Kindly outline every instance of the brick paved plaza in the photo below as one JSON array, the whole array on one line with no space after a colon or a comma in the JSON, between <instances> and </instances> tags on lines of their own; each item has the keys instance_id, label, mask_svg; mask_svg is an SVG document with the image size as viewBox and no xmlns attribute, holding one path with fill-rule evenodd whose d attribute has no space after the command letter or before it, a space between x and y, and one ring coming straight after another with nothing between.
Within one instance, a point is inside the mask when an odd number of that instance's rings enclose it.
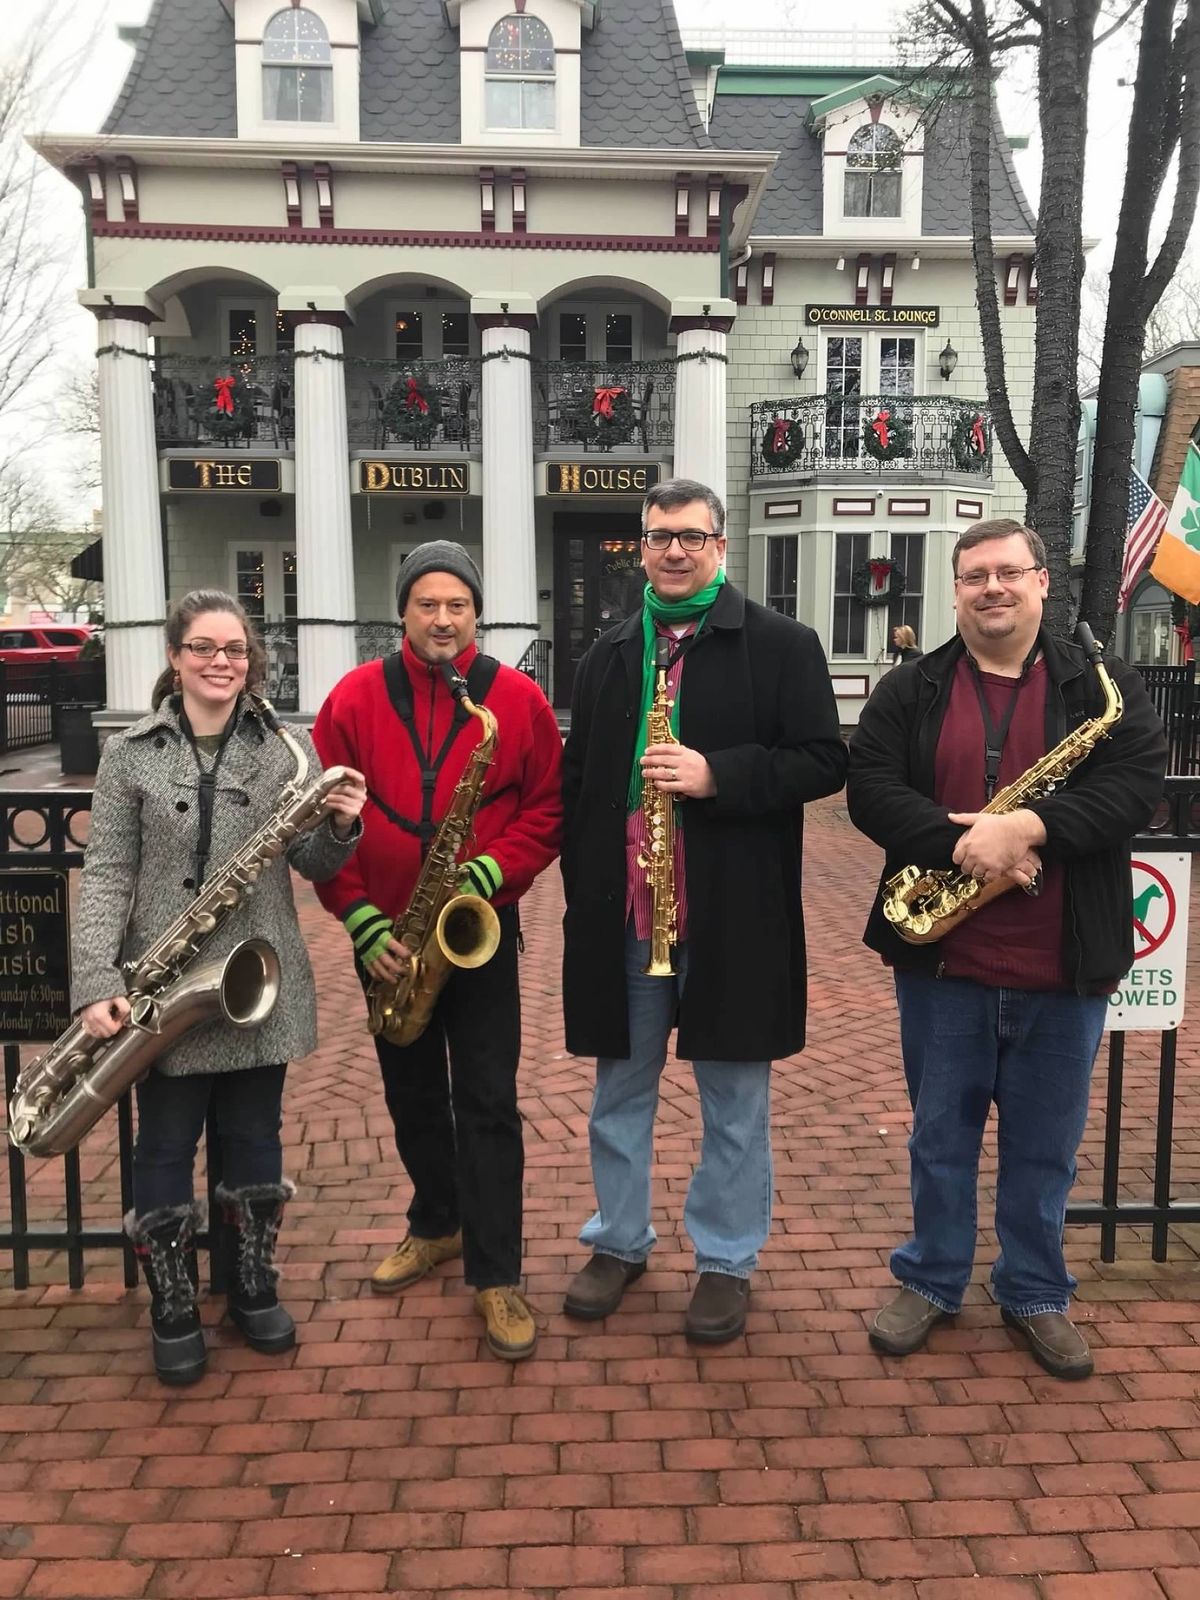
<instances>
[{"instance_id":1,"label":"brick paved plaza","mask_svg":"<svg viewBox=\"0 0 1200 1600\"><path fill-rule=\"evenodd\" d=\"M991 1234L964 1315L903 1363L869 1351L864 1318L889 1291L888 1250L907 1226L907 1118L887 976L858 943L879 856L849 825L839 798L809 812L806 896L812 973L809 1050L776 1068L774 1107L777 1205L743 1340L706 1352L687 1346L680 1330L691 1281L680 1212L700 1133L689 1069L672 1063L664 1080L656 1163L657 1253L620 1312L601 1325L570 1324L557 1307L581 1255L574 1236L590 1205L585 1126L592 1067L564 1054L559 1007L557 872L548 873L525 904L523 1111L526 1119L527 1286L546 1323L535 1359L513 1368L487 1355L469 1297L452 1266L395 1302L370 1295L369 1265L403 1233L408 1190L397 1164L344 936L303 888L300 903L321 986L322 1048L292 1072L285 1107L286 1168L300 1185L281 1240L287 1302L299 1325L298 1349L276 1360L250 1353L205 1303L212 1352L208 1376L191 1390L168 1392L151 1376L146 1294L119 1286L116 1257L89 1257L87 1288L69 1293L62 1259L35 1258L35 1288L0 1291L0 1595L87 1597L397 1596L422 1600L1162 1600L1200 1598L1200 1230L1175 1230L1167 1265L1151 1264L1147 1241L1123 1229L1115 1266L1099 1264L1096 1230L1073 1230L1068 1253L1081 1283L1077 1312L1096 1350L1096 1376L1077 1386L1053 1382L1012 1342L984 1288ZM1131 1036L1127 1073L1125 1193L1149 1196L1157 1036ZM1193 1194L1200 1174L1200 1093L1194 1020L1181 1035L1175 1192ZM89 1222L115 1224L117 1203L112 1127L89 1140L83 1159ZM1076 1195L1096 1196L1104 1117L1099 1084ZM58 1165L32 1172L31 1218L58 1214ZM1191 1017L1200 1001L1200 968L1191 963Z\"/></svg>"}]
</instances>

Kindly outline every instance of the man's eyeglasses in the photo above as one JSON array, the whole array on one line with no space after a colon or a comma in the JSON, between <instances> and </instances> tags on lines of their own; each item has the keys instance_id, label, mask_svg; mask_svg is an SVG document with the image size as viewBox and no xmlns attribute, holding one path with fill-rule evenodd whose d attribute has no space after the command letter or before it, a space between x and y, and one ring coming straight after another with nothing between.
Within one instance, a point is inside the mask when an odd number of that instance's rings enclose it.
<instances>
[{"instance_id":1,"label":"man's eyeglasses","mask_svg":"<svg viewBox=\"0 0 1200 1600\"><path fill-rule=\"evenodd\" d=\"M247 660L249 653L249 647L245 642L235 641L225 645L218 645L213 641L205 639L184 642L182 647L186 649L195 657L202 660L210 660L223 652L229 662Z\"/></svg>"},{"instance_id":2,"label":"man's eyeglasses","mask_svg":"<svg viewBox=\"0 0 1200 1600\"><path fill-rule=\"evenodd\" d=\"M694 553L702 550L709 539L717 540L721 535L694 529L675 531L663 529L651 529L642 533L643 541L649 549L659 552L668 551L673 541L677 540L682 550Z\"/></svg>"},{"instance_id":3,"label":"man's eyeglasses","mask_svg":"<svg viewBox=\"0 0 1200 1600\"><path fill-rule=\"evenodd\" d=\"M1007 566L998 569L993 573L981 569L973 570L957 575L954 581L965 588L972 589L983 587L993 576L1002 584L1007 586L1016 585L1027 572L1041 570L1041 563L1035 563L1028 566Z\"/></svg>"}]
</instances>

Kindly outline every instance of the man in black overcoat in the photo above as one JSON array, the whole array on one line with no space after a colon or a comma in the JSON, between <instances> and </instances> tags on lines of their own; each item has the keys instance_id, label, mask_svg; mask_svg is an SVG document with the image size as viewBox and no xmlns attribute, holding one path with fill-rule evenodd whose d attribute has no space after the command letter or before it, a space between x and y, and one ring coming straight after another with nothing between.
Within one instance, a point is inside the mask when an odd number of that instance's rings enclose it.
<instances>
[{"instance_id":1,"label":"man in black overcoat","mask_svg":"<svg viewBox=\"0 0 1200 1600\"><path fill-rule=\"evenodd\" d=\"M642 559L648 578L643 607L595 643L579 665L564 756L564 1004L568 1050L599 1058L589 1129L597 1209L580 1234L594 1254L567 1290L565 1312L581 1319L601 1319L618 1306L626 1286L643 1273L656 1236L651 1223L650 1177L654 1115L670 1030L678 1024L678 1054L693 1061L703 1120L703 1146L683 1213L699 1274L684 1328L690 1339L716 1344L737 1336L744 1326L750 1276L770 1227L773 1185L769 1122L769 1063L803 1048L807 975L801 893L802 805L841 788L847 760L824 654L813 630L749 600L724 578L725 510L717 494L694 480L674 479L654 487L643 505ZM671 800L676 818L674 865L677 935L669 977L646 974L654 907L647 872L646 784ZM648 743L647 722L659 659L666 668L674 739Z\"/></svg>"}]
</instances>

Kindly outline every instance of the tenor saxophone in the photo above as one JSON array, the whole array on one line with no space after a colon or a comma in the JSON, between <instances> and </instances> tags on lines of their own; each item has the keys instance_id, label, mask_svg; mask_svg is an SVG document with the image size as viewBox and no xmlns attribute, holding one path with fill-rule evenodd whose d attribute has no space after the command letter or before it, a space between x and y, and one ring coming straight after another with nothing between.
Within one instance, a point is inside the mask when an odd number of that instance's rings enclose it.
<instances>
[{"instance_id":1,"label":"tenor saxophone","mask_svg":"<svg viewBox=\"0 0 1200 1600\"><path fill-rule=\"evenodd\" d=\"M959 870L926 869L908 865L885 882L882 903L883 914L904 941L917 945L935 942L995 898L1017 886L1014 878L1007 874L984 884ZM983 809L984 814L1007 814L1051 794L1110 732L1123 713L1122 696L1103 663L1101 650L1086 623L1077 624L1077 634L1100 683L1106 701L1101 714L1082 723L1022 775L999 791Z\"/></svg>"},{"instance_id":2,"label":"tenor saxophone","mask_svg":"<svg viewBox=\"0 0 1200 1600\"><path fill-rule=\"evenodd\" d=\"M428 1026L434 1005L453 968L474 968L484 965L494 955L500 940L499 918L485 898L459 892L460 859L469 838L487 774L498 745L498 726L492 711L470 700L466 680L447 662L442 669L451 694L482 726L481 738L473 750L424 861L407 906L393 924L392 934L412 955L398 979L372 979L367 987L368 1031L399 1047L413 1043Z\"/></svg>"},{"instance_id":3,"label":"tenor saxophone","mask_svg":"<svg viewBox=\"0 0 1200 1600\"><path fill-rule=\"evenodd\" d=\"M269 820L208 878L191 904L144 953L122 966L132 1014L120 1033L108 1039L93 1039L76 1020L44 1054L21 1071L9 1106L8 1135L13 1146L26 1156L62 1155L75 1148L105 1112L144 1074L167 1047L195 1026L220 1017L237 1029L257 1028L270 1016L280 993L280 965L274 949L260 938L241 941L227 954L190 971L193 961L253 890L265 867L326 813L328 793L347 776L347 767L332 767L306 788L307 756L264 698L250 697L268 729L280 737L296 766Z\"/></svg>"},{"instance_id":4,"label":"tenor saxophone","mask_svg":"<svg viewBox=\"0 0 1200 1600\"><path fill-rule=\"evenodd\" d=\"M637 865L646 872L646 881L651 891L652 919L649 961L643 971L647 976L669 977L674 975L673 952L678 940L678 907L674 868L675 824L674 799L647 780L643 782L642 804L646 841ZM655 692L647 717L646 745L679 743L671 727L672 702L669 698L667 682L670 642L661 636L656 642L656 679Z\"/></svg>"}]
</instances>

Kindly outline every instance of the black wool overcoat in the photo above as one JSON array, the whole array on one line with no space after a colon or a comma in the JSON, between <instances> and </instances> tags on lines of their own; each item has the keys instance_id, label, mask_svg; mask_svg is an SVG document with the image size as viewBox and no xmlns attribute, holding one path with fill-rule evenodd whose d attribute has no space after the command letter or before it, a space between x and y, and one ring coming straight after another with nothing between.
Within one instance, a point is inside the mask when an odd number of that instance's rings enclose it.
<instances>
[{"instance_id":1,"label":"black wool overcoat","mask_svg":"<svg viewBox=\"0 0 1200 1600\"><path fill-rule=\"evenodd\" d=\"M771 1060L800 1050L805 1037L806 963L801 890L802 804L841 789L848 761L822 647L813 630L751 601L726 582L685 658L680 687L680 742L706 755L718 788L714 798L681 802L688 909L688 976L679 1009L678 1053L687 1059ZM561 863L565 889L563 989L567 1047L574 1054L622 1058L630 1052L624 965L626 798L641 702L643 633L641 610L595 642L579 665L564 756L564 830Z\"/></svg>"}]
</instances>

